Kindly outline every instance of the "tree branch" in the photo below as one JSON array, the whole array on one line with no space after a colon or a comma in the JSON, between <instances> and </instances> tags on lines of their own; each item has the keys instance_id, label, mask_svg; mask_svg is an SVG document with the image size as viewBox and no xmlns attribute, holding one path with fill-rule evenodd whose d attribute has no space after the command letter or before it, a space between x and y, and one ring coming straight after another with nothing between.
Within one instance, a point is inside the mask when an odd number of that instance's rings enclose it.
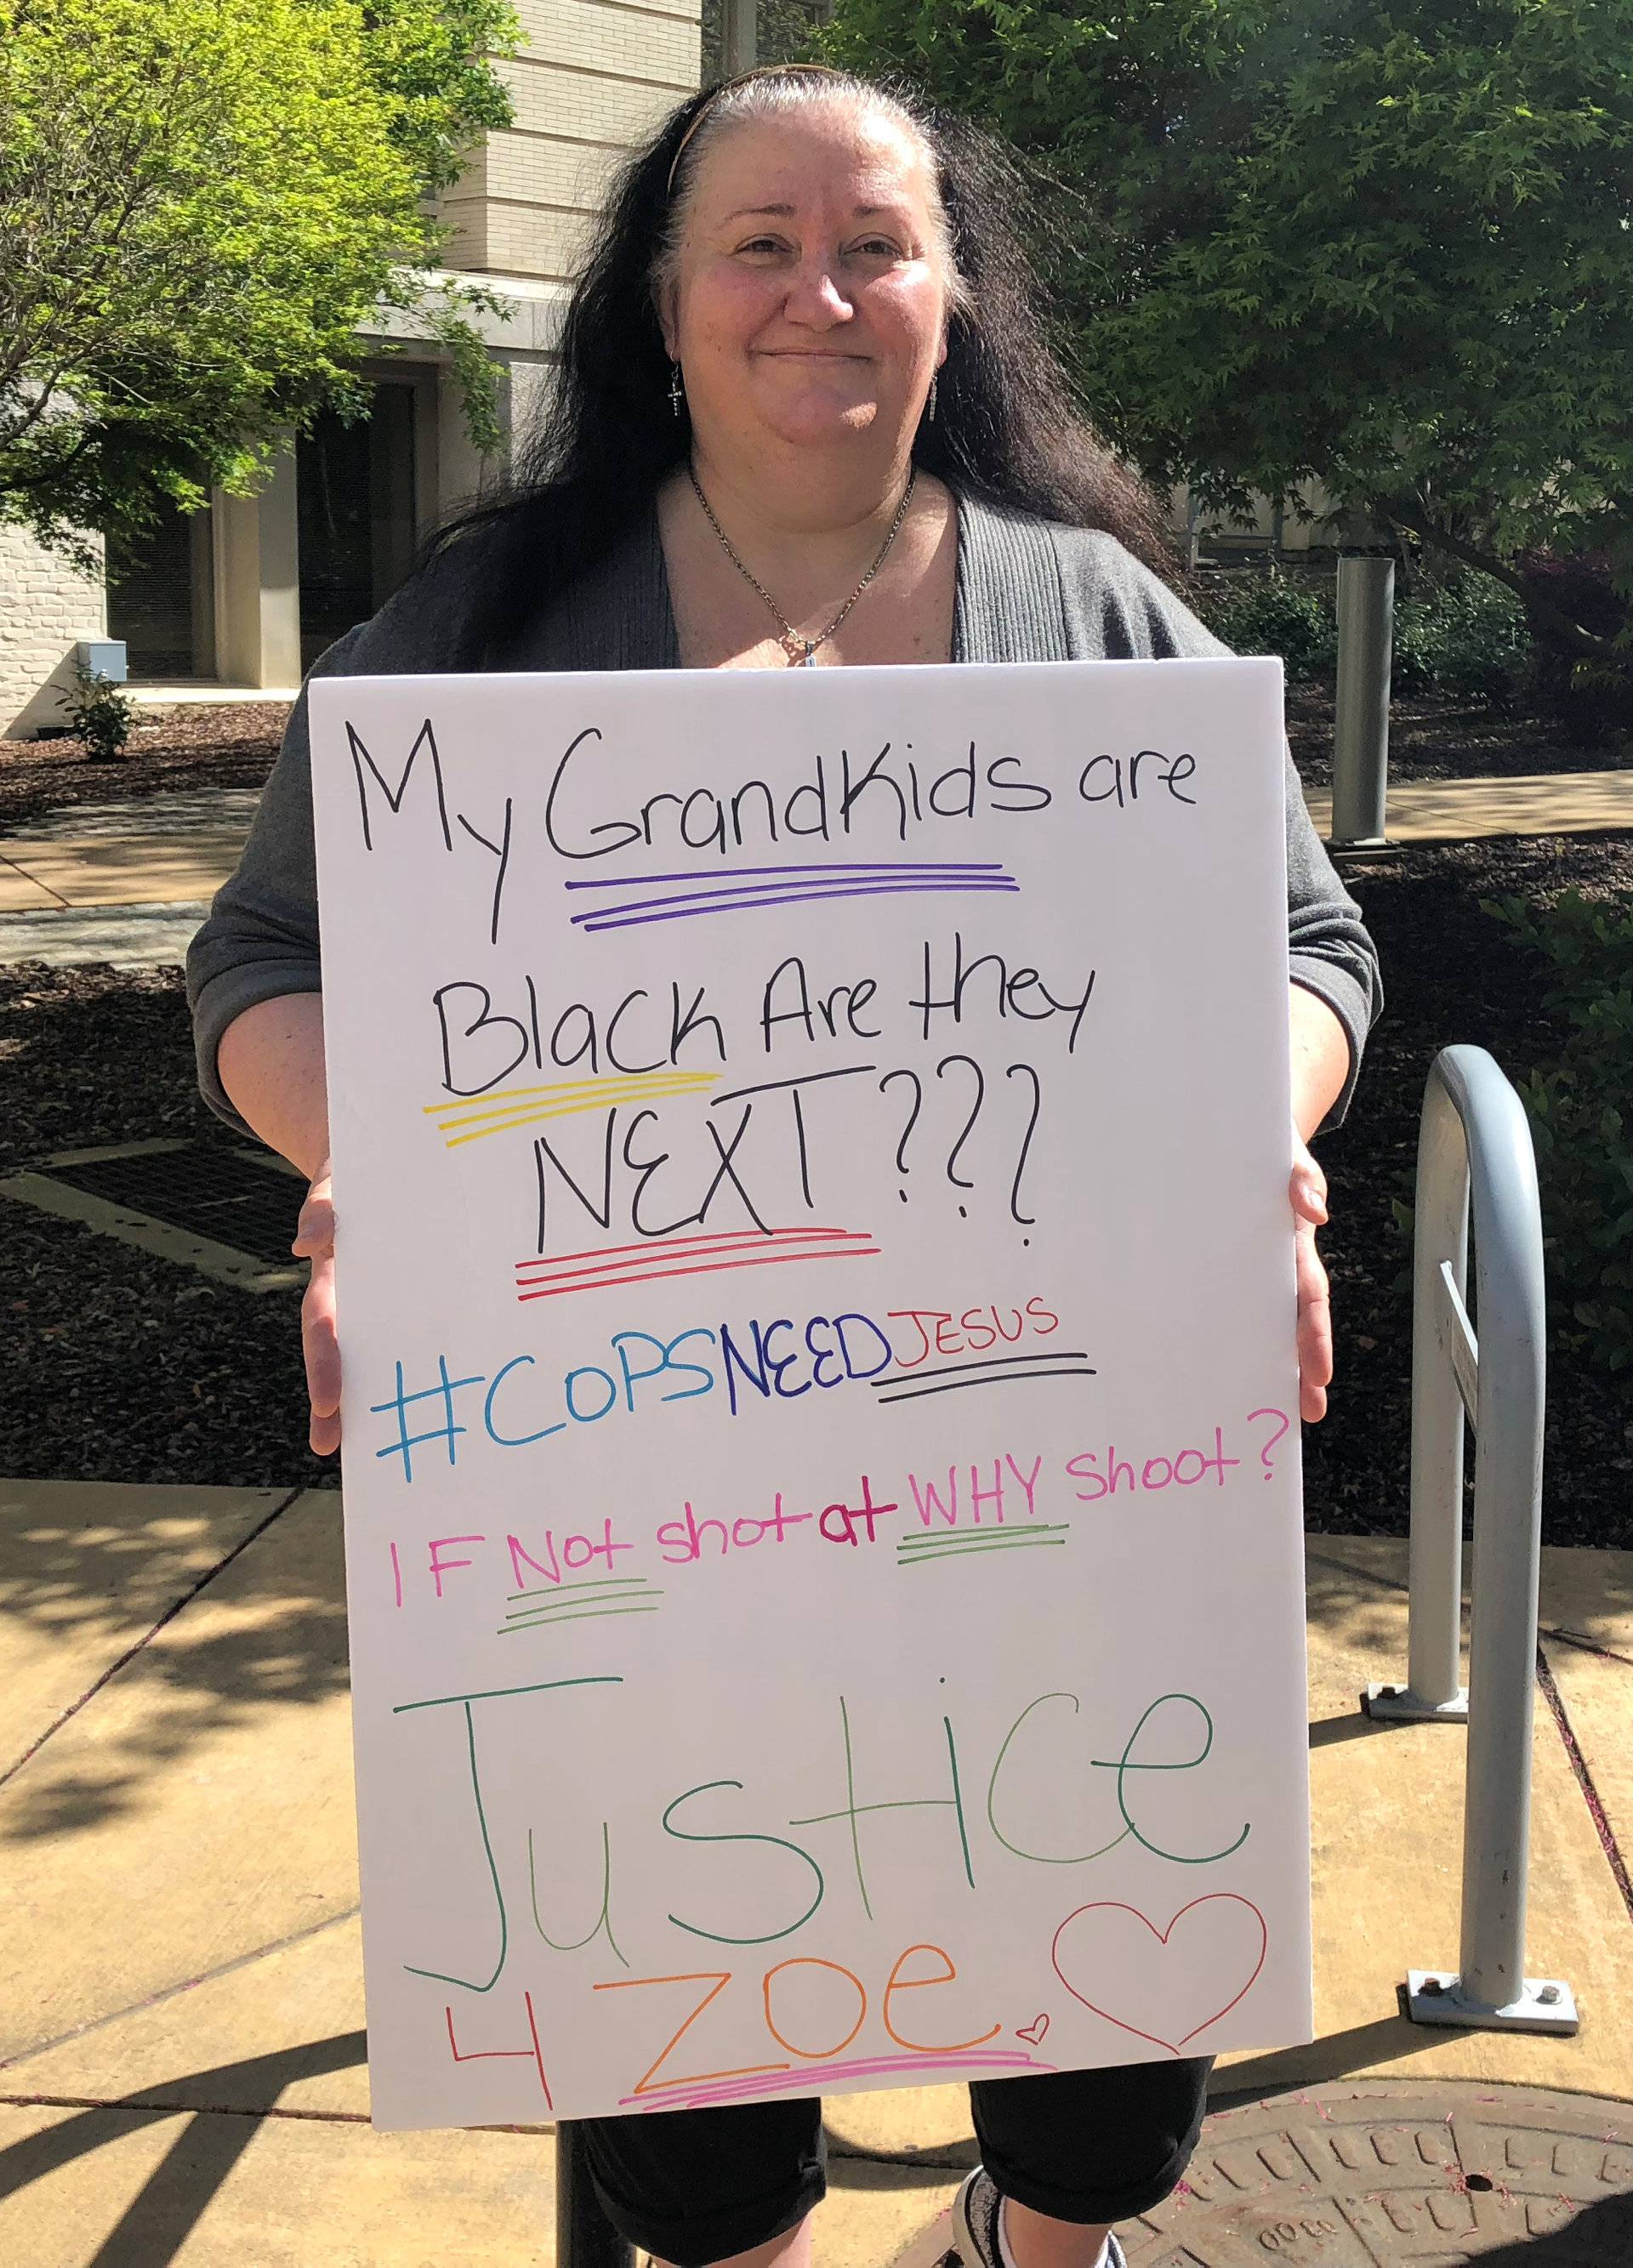
<instances>
[{"instance_id":1,"label":"tree branch","mask_svg":"<svg viewBox=\"0 0 1633 2268\"><path fill-rule=\"evenodd\" d=\"M1585 659L1600 659L1610 643L1580 625L1566 609L1539 592L1535 584L1504 560L1452 532L1432 516L1421 499L1381 498L1372 499L1369 507L1374 515L1409 531L1430 547L1489 575L1510 588L1520 600L1530 621L1550 630L1563 646Z\"/></svg>"}]
</instances>

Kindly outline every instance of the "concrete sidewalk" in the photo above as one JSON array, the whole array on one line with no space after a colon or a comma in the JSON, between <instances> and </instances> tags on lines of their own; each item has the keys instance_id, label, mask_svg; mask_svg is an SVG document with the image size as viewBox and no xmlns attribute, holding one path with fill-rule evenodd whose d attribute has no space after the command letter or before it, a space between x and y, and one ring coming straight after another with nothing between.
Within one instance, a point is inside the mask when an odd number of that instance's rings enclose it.
<instances>
[{"instance_id":1,"label":"concrete sidewalk","mask_svg":"<svg viewBox=\"0 0 1633 2268\"><path fill-rule=\"evenodd\" d=\"M180 964L215 891L235 866L260 798L256 789L231 789L63 807L0 841L0 961L44 960L55 965L160 966Z\"/></svg>"},{"instance_id":2,"label":"concrete sidewalk","mask_svg":"<svg viewBox=\"0 0 1633 2268\"><path fill-rule=\"evenodd\" d=\"M1582 834L1633 828L1633 770L1598 773L1572 773L1489 779L1392 782L1386 799L1386 834L1389 843L1404 845L1511 836ZM1311 792L1305 800L1319 833L1326 839L1331 826L1332 796Z\"/></svg>"},{"instance_id":3,"label":"concrete sidewalk","mask_svg":"<svg viewBox=\"0 0 1633 2268\"><path fill-rule=\"evenodd\" d=\"M375 2135L367 2124L338 1496L333 1494L28 1482L0 1487L0 1686L11 1701L0 1756L0 1869L10 1913L0 2031L0 2259L28 2268L519 2268L551 2260L552 2154L547 2130ZM1463 1733L1450 1726L1381 1726L1357 1712L1358 1690L1405 1663L1405 1545L1389 1540L1310 1538L1311 1724L1319 2041L1311 2048L1224 2059L1215 2078L1220 2096L1370 2080L1430 2088L1504 2081L1633 2101L1633 1921L1621 1854L1633 1852L1633 1553L1545 1553L1546 1683L1537 1700L1529 1968L1573 1985L1584 2020L1575 2040L1422 2031L1400 2018L1395 1989L1408 1968L1456 1962ZM902 2253L929 2261L945 2246L941 2216L973 2150L962 2089L839 2098L829 2104L833 2188L818 2225L821 2268L881 2268ZM1158 2258L1154 2224L1134 2225L1131 2259ZM1393 2261L1464 2257L1403 2241Z\"/></svg>"},{"instance_id":4,"label":"concrete sidewalk","mask_svg":"<svg viewBox=\"0 0 1633 2268\"><path fill-rule=\"evenodd\" d=\"M234 789L63 808L0 841L0 961L41 959L61 965L147 966L180 961L216 890L235 865L259 798L256 790ZM1492 837L1633 829L1633 770L1505 779L1400 784L1387 802L1389 838L1401 844ZM1319 833L1330 827L1331 798L1313 792L1306 800Z\"/></svg>"}]
</instances>

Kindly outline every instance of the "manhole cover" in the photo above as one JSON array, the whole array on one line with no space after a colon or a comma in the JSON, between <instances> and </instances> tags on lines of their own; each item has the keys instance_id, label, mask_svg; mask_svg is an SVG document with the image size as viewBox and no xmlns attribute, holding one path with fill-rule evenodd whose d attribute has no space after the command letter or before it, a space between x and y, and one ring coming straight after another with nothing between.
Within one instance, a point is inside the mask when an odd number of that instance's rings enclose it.
<instances>
[{"instance_id":1,"label":"manhole cover","mask_svg":"<svg viewBox=\"0 0 1633 2268\"><path fill-rule=\"evenodd\" d=\"M222 1143L153 1141L112 1148L62 1153L0 1182L0 1193L250 1290L272 1290L305 1283L307 1270L290 1252L307 1185L291 1168L270 1153Z\"/></svg>"},{"instance_id":2,"label":"manhole cover","mask_svg":"<svg viewBox=\"0 0 1633 2268\"><path fill-rule=\"evenodd\" d=\"M1633 2104L1448 2081L1416 2091L1356 2083L1285 2095L1210 2116L1182 2191L1120 2233L1132 2268L1627 2268L1633 2260Z\"/></svg>"}]
</instances>

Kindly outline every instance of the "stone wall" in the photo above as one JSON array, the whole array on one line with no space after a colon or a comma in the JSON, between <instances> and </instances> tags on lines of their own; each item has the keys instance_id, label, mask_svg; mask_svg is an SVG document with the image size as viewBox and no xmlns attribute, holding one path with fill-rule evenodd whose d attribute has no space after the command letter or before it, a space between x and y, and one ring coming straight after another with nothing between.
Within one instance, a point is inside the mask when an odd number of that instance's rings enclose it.
<instances>
[{"instance_id":1,"label":"stone wall","mask_svg":"<svg viewBox=\"0 0 1633 2268\"><path fill-rule=\"evenodd\" d=\"M57 690L72 688L76 641L106 636L106 594L102 578L79 577L59 554L48 551L17 526L0 526L0 738L31 738L39 726L63 722Z\"/></svg>"}]
</instances>

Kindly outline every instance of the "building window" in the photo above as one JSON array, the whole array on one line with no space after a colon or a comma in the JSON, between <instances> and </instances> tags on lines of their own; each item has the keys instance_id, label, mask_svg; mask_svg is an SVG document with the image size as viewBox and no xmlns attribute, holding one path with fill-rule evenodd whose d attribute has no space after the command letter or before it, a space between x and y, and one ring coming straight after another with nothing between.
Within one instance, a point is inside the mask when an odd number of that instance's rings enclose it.
<instances>
[{"instance_id":1,"label":"building window","mask_svg":"<svg viewBox=\"0 0 1633 2268\"><path fill-rule=\"evenodd\" d=\"M132 679L163 681L211 678L214 673L213 602L211 555L211 516L209 508L186 514L172 507L137 538L109 534L106 548L108 636L127 644L129 673Z\"/></svg>"},{"instance_id":2,"label":"building window","mask_svg":"<svg viewBox=\"0 0 1633 2268\"><path fill-rule=\"evenodd\" d=\"M399 381L376 385L368 415L346 424L335 412L324 412L296 445L301 656L303 670L346 630L370 617L402 580L412 560L416 526L414 387Z\"/></svg>"}]
</instances>

